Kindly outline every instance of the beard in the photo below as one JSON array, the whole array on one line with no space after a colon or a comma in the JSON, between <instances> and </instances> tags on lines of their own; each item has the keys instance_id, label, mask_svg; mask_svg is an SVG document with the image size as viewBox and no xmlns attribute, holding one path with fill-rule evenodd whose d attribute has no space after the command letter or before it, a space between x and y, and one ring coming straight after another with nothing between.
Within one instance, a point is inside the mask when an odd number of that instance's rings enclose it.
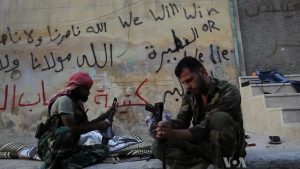
<instances>
[{"instance_id":1,"label":"beard","mask_svg":"<svg viewBox=\"0 0 300 169\"><path fill-rule=\"evenodd\" d=\"M85 102L88 100L88 96L81 96L80 99L80 101Z\"/></svg>"},{"instance_id":2,"label":"beard","mask_svg":"<svg viewBox=\"0 0 300 169\"><path fill-rule=\"evenodd\" d=\"M203 78L199 75L198 74L197 81L198 86L197 84L197 91L196 89L195 94L206 95L208 92L208 85Z\"/></svg>"},{"instance_id":3,"label":"beard","mask_svg":"<svg viewBox=\"0 0 300 169\"><path fill-rule=\"evenodd\" d=\"M86 95L81 94L79 90L79 88L77 88L73 90L70 95L73 101L74 100L79 100L83 102L86 102L88 100L88 96Z\"/></svg>"}]
</instances>

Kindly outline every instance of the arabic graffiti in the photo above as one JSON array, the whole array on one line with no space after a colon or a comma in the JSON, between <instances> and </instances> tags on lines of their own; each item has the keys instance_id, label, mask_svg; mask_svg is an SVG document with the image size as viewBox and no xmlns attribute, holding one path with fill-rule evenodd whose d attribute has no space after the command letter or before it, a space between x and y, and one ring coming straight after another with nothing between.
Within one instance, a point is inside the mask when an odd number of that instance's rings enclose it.
<instances>
[{"instance_id":1,"label":"arabic graffiti","mask_svg":"<svg viewBox=\"0 0 300 169\"><path fill-rule=\"evenodd\" d=\"M8 83L5 87L4 97L4 101L3 106L0 107L0 110L6 110L7 106L8 90Z\"/></svg>"},{"instance_id":2,"label":"arabic graffiti","mask_svg":"<svg viewBox=\"0 0 300 169\"><path fill-rule=\"evenodd\" d=\"M119 76L124 75L120 71L121 66L113 62L118 60L127 68L136 63L142 63L144 58L140 59L132 64L125 65L126 60L133 55L131 55L121 58L115 54L125 46L119 42L123 42L124 38L115 37L108 35L104 38L100 40L96 39L98 43L89 41L84 43L88 45L88 49L79 54L70 50L65 53L58 53L63 50L56 51L52 44L56 46L64 44L69 40L73 40L78 37L84 36L84 41L93 35L102 35L109 32L110 21L118 25L121 30L117 35L122 34L126 28L137 26L144 26L146 21L153 23L158 24L169 19L180 19L189 22L186 38L177 31L180 29L173 28L165 25L171 43L165 49L159 49L159 46L151 45L145 46L142 42L142 49L146 49L147 53L146 56L151 60L157 59L157 65L147 64L143 65L148 74L147 70L152 70L158 73L164 65L165 62L170 62L169 56L175 53L181 56L193 56L203 62L208 58L214 64L221 63L230 60L229 49L221 49L218 45L210 44L207 56L195 42L200 38L200 33L205 32L208 34L211 32L222 31L220 26L213 16L222 14L217 9L200 5L202 3L185 3L182 6L176 3L163 3L156 8L147 8L143 14L148 16L148 18L142 17L137 15L136 10L118 14L113 19L109 18L108 22L100 20L90 23L90 22L67 25L60 27L55 27L52 25L46 25L40 30L29 28L20 31L16 31L11 27L7 26L0 38L0 45L7 47L12 44L30 44L29 47L40 47L39 49L35 48L36 52L30 48L26 49L25 57L29 57L32 71L52 71L56 73L64 71L65 68L75 67L68 64L77 64L78 68L101 68L117 66L116 71ZM46 91L44 81L41 81L41 90L32 95L33 99L27 99L29 94L21 93L17 89L17 85L13 84L13 98L11 106L13 110L17 107L33 107L42 103L43 106L47 105ZM148 102L141 94L142 87L149 81L145 78L138 86L134 94L123 96L127 99L119 101L118 107L135 106L143 106ZM11 58L8 54L4 54L0 59L0 71L7 73L18 69L20 65L19 60ZM98 105L109 107L108 100L108 92L99 88L93 101ZM164 94L164 101L167 97L177 94L182 97L184 91L182 86L179 82L180 87L170 87ZM8 84L4 91L3 107L0 103L0 110L7 109L9 89ZM130 45L135 44L128 40L128 44L125 49L136 46ZM140 74L146 74L139 68L137 68ZM159 41L164 38L159 37L155 40ZM130 99L132 97L139 101L134 101ZM133 73L129 69L126 73ZM46 51L46 53L41 54L41 51ZM178 59L172 55L174 60ZM72 42L71 45L78 44ZM47 50L43 50L44 46Z\"/></svg>"},{"instance_id":3,"label":"arabic graffiti","mask_svg":"<svg viewBox=\"0 0 300 169\"><path fill-rule=\"evenodd\" d=\"M41 82L42 89L41 87L41 92L38 92L37 94L38 98L37 101L34 101L30 103L28 103L29 101L29 99L26 99L26 104L23 98L24 96L24 92L20 94L20 96L17 102L17 106L16 107L17 93L17 87L15 83L13 86L13 92L12 99L11 104L12 102L11 109L12 113L17 107L30 107L34 106L38 104L43 100L42 105L43 106L49 105L46 99L45 84L43 80ZM8 90L6 87L5 95L6 101L4 102L5 108L6 110L7 104ZM28 110L31 111L32 111L32 109ZM42 99L41 97L42 94Z\"/></svg>"},{"instance_id":4,"label":"arabic graffiti","mask_svg":"<svg viewBox=\"0 0 300 169\"><path fill-rule=\"evenodd\" d=\"M7 26L7 28L6 33L1 34L0 44L5 45L9 42L13 44L15 44L22 40L23 37L27 42L29 44L35 43L35 46L38 47L42 45L45 39L51 42L56 42L57 46L58 45L62 44L65 40L73 36L73 37L77 37L83 32L82 29L84 29L86 34L96 34L105 33L108 31L106 22L98 22L94 24L96 25L89 25L85 27L75 26L76 25L71 25L69 29L65 30L62 34L58 29L58 28L53 29L48 25L46 28L48 34L49 35L45 37L36 33L36 35L34 34L35 32L33 28L32 28L28 30L24 29L20 34L20 32L16 32L12 33L13 32L11 28ZM36 39L34 38L37 37Z\"/></svg>"},{"instance_id":5,"label":"arabic graffiti","mask_svg":"<svg viewBox=\"0 0 300 169\"><path fill-rule=\"evenodd\" d=\"M6 110L10 107L12 112L20 108L24 107L28 107L30 111L37 106L47 106L49 102L48 101L49 99L46 94L47 89L44 80L41 80L41 87L37 88L36 94L32 94L21 92L16 84L13 84L12 88L13 88L11 100L11 107L8 106L9 90L9 84L5 85L4 93L0 92L3 97L3 101L0 105L0 110ZM125 107L140 106L144 106L148 103L147 99L142 96L141 93L143 86L145 86L148 80L147 78L140 82L135 91L133 95L124 93L125 99L118 99L117 107ZM103 108L109 108L111 104L108 104L109 97L109 93L102 89L96 89L96 92L90 92L95 94L92 101L94 104L103 106ZM183 87L180 82L180 89L174 87L173 91L169 90L165 90L163 98L165 100L168 96L172 96L176 94L183 97L184 91ZM180 101L176 97L176 102ZM27 97L30 96L30 99Z\"/></svg>"},{"instance_id":6,"label":"arabic graffiti","mask_svg":"<svg viewBox=\"0 0 300 169\"><path fill-rule=\"evenodd\" d=\"M86 55L82 55L82 61L80 64L79 57L77 57L77 63L79 67L82 67L85 63L90 67L94 67L95 65L99 68L104 68L106 66L108 58L108 55L106 43L103 44L105 53L105 61L103 65L99 65L99 63L95 52L94 45L93 43L90 43L90 45L93 55L93 59L94 63L92 64L90 64ZM113 66L113 62L112 49L112 44L109 44L109 48L110 58L111 61L110 66Z\"/></svg>"},{"instance_id":7,"label":"arabic graffiti","mask_svg":"<svg viewBox=\"0 0 300 169\"><path fill-rule=\"evenodd\" d=\"M257 7L250 8L248 7L244 9L245 15L249 17L255 17L259 15L261 13L278 13L278 12L282 13L298 11L300 10L300 3L296 3L292 5L290 4L284 3L286 4L280 4L279 7L277 6L272 2L263 2L265 3L260 3L255 6ZM289 16L285 16L288 17L292 16L295 14L293 13L288 13Z\"/></svg>"},{"instance_id":8,"label":"arabic graffiti","mask_svg":"<svg viewBox=\"0 0 300 169\"><path fill-rule=\"evenodd\" d=\"M11 31L9 27L7 27L7 29L9 36L10 40L14 43L16 43L20 41L21 39L21 37L18 38L18 40L14 40L12 36ZM4 44L5 45L6 44L7 36L8 35L4 34L2 36L2 41ZM18 32L15 32L14 35L17 36Z\"/></svg>"},{"instance_id":9,"label":"arabic graffiti","mask_svg":"<svg viewBox=\"0 0 300 169\"><path fill-rule=\"evenodd\" d=\"M175 87L173 90L173 91L168 90L164 92L163 98L163 102L165 102L168 95L171 95L172 96L176 94L176 92L179 96L183 96L184 94L184 90L182 84L179 80L178 78L178 81L180 85L180 91L179 89ZM180 100L177 98L175 98L175 101L177 102Z\"/></svg>"},{"instance_id":10,"label":"arabic graffiti","mask_svg":"<svg viewBox=\"0 0 300 169\"><path fill-rule=\"evenodd\" d=\"M44 42L54 42L58 45L62 44L63 42L71 37L78 37L84 32L88 34L97 34L104 33L108 32L108 23L104 21L95 21L97 22L90 25L83 25L82 23L77 25L64 26L64 29L59 30L59 28L53 28L49 25L46 26L46 32L49 34L45 36L44 34L40 33L32 28L30 29L25 29L21 31L14 31L11 27L7 26L6 30L1 36L0 40L0 44L5 45L9 43L15 44L21 41L22 39L27 41L28 44L33 44L37 47L41 46ZM156 21L160 21L174 17L180 14L182 16L187 20L199 18L201 19L220 14L218 10L214 8L201 7L201 5L194 3L188 6L180 6L175 3L170 3L161 5L161 10L158 9L156 10L149 9L150 16ZM128 21L124 21L119 15L118 18L123 28L129 27L133 25L137 26L143 24L142 17L134 16L132 11L130 11ZM219 30L215 24L213 20L208 20L208 23L203 25L202 28L205 31L214 29ZM295 9L299 9L299 5L295 4ZM156 11L161 12L157 15Z\"/></svg>"},{"instance_id":11,"label":"arabic graffiti","mask_svg":"<svg viewBox=\"0 0 300 169\"><path fill-rule=\"evenodd\" d=\"M41 88L37 90L36 98L32 100L27 98L24 92L20 93L17 89L17 85L13 83L13 90L11 104L11 111L13 111L19 107L28 107L32 108L35 106L40 106L37 104L41 103L40 107L41 106L47 106L48 104L48 100L47 100L45 84L44 80L42 80L41 83ZM143 86L147 81L147 79L144 79L138 86L133 96L127 94L123 94L126 96L127 100L125 101L120 100L117 105L117 107L139 106L144 106L148 103L146 99L140 94L141 91ZM104 108L108 108L108 93L101 89L98 89L96 93L93 100L95 104L99 105L99 104L104 106ZM9 85L7 84L6 83L5 88L3 94L4 94L3 98L3 102L0 106L0 110L7 110L8 106L9 89ZM129 98L134 98L140 100L140 102L132 102ZM93 93L95 92L90 92ZM30 111L32 110L31 108Z\"/></svg>"},{"instance_id":12,"label":"arabic graffiti","mask_svg":"<svg viewBox=\"0 0 300 169\"><path fill-rule=\"evenodd\" d=\"M172 28L171 31L173 39L173 42L175 46L174 49L169 48L166 50L162 51L160 55L161 57L159 68L156 70L156 74L161 69L164 59L164 57L166 54L178 52L183 49L190 44L196 41L197 38L199 38L198 32L196 28L191 28L191 30L193 35L193 39L192 40L186 39L188 38L183 38L184 42L183 44L182 41L178 36L177 36L175 31ZM149 49L153 49L150 53L148 53L148 58L151 59L155 59L157 55L157 52L153 48L153 46L147 46L144 48Z\"/></svg>"},{"instance_id":13,"label":"arabic graffiti","mask_svg":"<svg viewBox=\"0 0 300 169\"><path fill-rule=\"evenodd\" d=\"M96 23L96 28L95 30L93 26L89 26L86 28L86 32L88 33L92 33L97 34L101 32L107 32L107 29L106 22L102 22L100 23Z\"/></svg>"},{"instance_id":14,"label":"arabic graffiti","mask_svg":"<svg viewBox=\"0 0 300 169\"><path fill-rule=\"evenodd\" d=\"M72 34L75 37L79 36L82 31L81 31L79 26L76 26L76 30L74 29L74 25L71 25L71 29L68 29L62 36L59 32L58 34L58 29L55 29L54 32L52 32L50 27L48 24L47 29L48 33L51 41L56 41L58 39L60 40L57 43L57 45L59 45L65 40L63 39L68 39ZM102 32L107 32L107 26L106 22L99 22L101 23L96 23L95 29L94 26L90 25L86 27L85 32L87 33L91 33L98 34ZM54 37L53 38L53 33L56 33L56 36ZM39 43L38 47L40 45Z\"/></svg>"},{"instance_id":15,"label":"arabic graffiti","mask_svg":"<svg viewBox=\"0 0 300 169\"><path fill-rule=\"evenodd\" d=\"M36 56L33 52L30 53L31 59L31 66L33 70L35 70L39 68L39 70L44 71L50 70L55 68L54 72L60 72L64 70L64 66L66 62L70 62L74 58L72 53L68 53L65 57L59 56L56 57L54 53L52 52L51 51L49 56L45 55L44 54L43 59L37 60L41 57ZM80 67L86 65L89 67L93 67L97 66L99 68L105 68L110 58L110 65L112 68L113 64L113 54L112 56L113 50L113 45L111 44L110 43L108 48L106 43L103 44L104 52L104 63L100 66L99 60L101 56L96 55L95 47L93 43L90 43L90 49L92 53L92 57L87 57L87 55L85 54L76 57L77 61L77 66ZM42 65L45 64L47 65Z\"/></svg>"},{"instance_id":16,"label":"arabic graffiti","mask_svg":"<svg viewBox=\"0 0 300 169\"><path fill-rule=\"evenodd\" d=\"M57 60L55 60L53 52L50 52L50 53L52 60L52 65L50 65L48 59L46 55L44 55L44 59L47 65L48 66L40 69L43 71L49 70L56 67L56 61L60 63L60 69L55 69L55 72L60 72L64 70L64 66L63 62L67 60L68 61L70 61L72 56L70 52L65 58L63 58L60 56L55 59ZM31 57L32 69L34 70L40 67L41 67L41 63L37 63L38 61L38 60L35 56L34 58L34 54L32 52L30 53Z\"/></svg>"},{"instance_id":17,"label":"arabic graffiti","mask_svg":"<svg viewBox=\"0 0 300 169\"><path fill-rule=\"evenodd\" d=\"M72 60L76 59L78 68L83 66L103 68L107 66L113 67L114 58L113 53L113 44L109 44L103 43L103 48L98 50L94 43L90 43L90 50L86 53L92 53L92 55L83 54L75 57L73 53L69 53L62 57L60 54L50 51L50 54L45 54L41 56L33 52L29 53L30 58L30 62L32 70L48 71L53 69L57 73L63 71L67 63L73 63ZM0 58L0 71L2 70L6 73L16 70L19 66L20 62L17 58L11 61L11 57L6 53L3 58Z\"/></svg>"},{"instance_id":18,"label":"arabic graffiti","mask_svg":"<svg viewBox=\"0 0 300 169\"><path fill-rule=\"evenodd\" d=\"M4 58L0 58L0 71L4 70L5 73L7 73L17 69L19 66L19 61L18 59L14 59L12 62L13 67L12 65L10 68L10 62L8 54L5 54Z\"/></svg>"},{"instance_id":19,"label":"arabic graffiti","mask_svg":"<svg viewBox=\"0 0 300 169\"><path fill-rule=\"evenodd\" d=\"M121 101L118 101L117 106L118 107L138 106L144 106L148 103L145 98L143 98L140 94L141 87L147 82L147 79L146 79L142 81L137 88L134 94L134 97L139 99L142 102L137 102L135 103L128 99L129 98L132 96L129 94L125 94L125 96L126 100L123 100L123 103L121 104L120 105ZM99 93L94 97L94 102L97 104L99 104L103 103L98 100L102 97L105 98L101 100L104 100L104 108L108 108L108 93L105 92L105 90L101 89L96 91Z\"/></svg>"},{"instance_id":20,"label":"arabic graffiti","mask_svg":"<svg viewBox=\"0 0 300 169\"><path fill-rule=\"evenodd\" d=\"M176 33L173 29L171 30L173 39L174 47L175 45L174 49L169 48L165 50L164 50L159 54L160 56L160 64L157 70L156 69L156 73L160 71L164 62L164 58L166 54L178 52L186 47L192 43L196 41L197 38L199 38L198 32L196 28L191 28L192 34L193 34L193 38L194 39L190 40L186 38L182 38L184 42L183 44L182 40L176 35ZM213 64L222 63L222 60L230 60L227 56L229 53L227 49L225 49L221 50L219 46L215 46L211 44L209 46L210 52L209 56L211 61ZM148 58L152 60L157 58L158 52L155 50L153 45L149 45L145 47L145 49L150 51L148 54ZM202 52L201 51L200 53L198 48L196 48L194 57L198 59L199 61L204 62L203 57L204 57ZM187 51L188 50L184 50L184 57L188 56ZM176 60L176 56L172 59ZM167 60L168 63L171 60Z\"/></svg>"}]
</instances>

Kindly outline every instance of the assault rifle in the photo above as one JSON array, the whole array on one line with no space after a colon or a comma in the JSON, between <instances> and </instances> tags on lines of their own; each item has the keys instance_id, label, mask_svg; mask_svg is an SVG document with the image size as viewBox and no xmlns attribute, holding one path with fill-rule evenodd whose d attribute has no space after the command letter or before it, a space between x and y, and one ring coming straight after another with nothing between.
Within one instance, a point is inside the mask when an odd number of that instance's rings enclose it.
<instances>
[{"instance_id":1,"label":"assault rifle","mask_svg":"<svg viewBox=\"0 0 300 169\"><path fill-rule=\"evenodd\" d=\"M163 102L158 102L154 104L154 106L150 104L146 104L145 107L146 110L152 113L155 119L156 122L155 126L158 122L162 121L163 112L164 104ZM164 149L163 142L162 140L158 140L158 144L160 149L161 149L162 153L162 159L163 165L163 169L166 169L166 160L165 153Z\"/></svg>"},{"instance_id":2,"label":"assault rifle","mask_svg":"<svg viewBox=\"0 0 300 169\"><path fill-rule=\"evenodd\" d=\"M114 137L114 133L112 129L113 118L115 114L117 101L117 98L114 98L112 105L112 109L111 107L108 118L106 119L110 124L110 125L106 130L106 131L102 133L102 144L107 145L108 145L109 140L113 138Z\"/></svg>"}]
</instances>

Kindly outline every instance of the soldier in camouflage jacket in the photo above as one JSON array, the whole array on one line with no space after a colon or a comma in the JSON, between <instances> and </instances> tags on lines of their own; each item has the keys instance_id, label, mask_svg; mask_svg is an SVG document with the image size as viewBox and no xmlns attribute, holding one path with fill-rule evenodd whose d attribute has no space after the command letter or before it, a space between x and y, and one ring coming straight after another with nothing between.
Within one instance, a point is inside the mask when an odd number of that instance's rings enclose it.
<instances>
[{"instance_id":1,"label":"soldier in camouflage jacket","mask_svg":"<svg viewBox=\"0 0 300 169\"><path fill-rule=\"evenodd\" d=\"M227 82L210 77L202 64L194 58L190 57L184 57L178 64L174 72L185 88L186 92L182 99L182 104L176 119L166 122L159 122L155 130L155 137L159 140L166 140L163 146L166 156L166 161L170 168L207 168L211 163L216 168L225 168L224 159L238 159L246 156L245 147L245 138L241 107L241 100L240 93L237 87ZM155 141L152 147L153 154L162 160L161 146Z\"/></svg>"}]
</instances>

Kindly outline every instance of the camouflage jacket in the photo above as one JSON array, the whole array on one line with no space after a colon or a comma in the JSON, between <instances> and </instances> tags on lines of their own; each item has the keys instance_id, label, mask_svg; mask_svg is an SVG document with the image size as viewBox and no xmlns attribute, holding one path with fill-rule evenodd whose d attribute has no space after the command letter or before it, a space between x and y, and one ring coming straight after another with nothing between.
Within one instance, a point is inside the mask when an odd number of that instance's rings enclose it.
<instances>
[{"instance_id":1,"label":"camouflage jacket","mask_svg":"<svg viewBox=\"0 0 300 169\"><path fill-rule=\"evenodd\" d=\"M202 124L203 121L209 119L208 114L210 114L219 111L225 112L231 115L231 116L236 123L235 125L237 130L237 137L239 146L237 147L243 148L245 145L245 136L244 132L242 115L241 104L241 98L240 94L239 89L235 86L226 81L222 81L211 77L211 83L209 87L208 94L208 101L206 106L204 106L203 102L197 98L194 94L185 94L182 100L182 104L176 120L172 120L172 124L174 128L178 128L185 129L189 128L192 121L192 126L190 131L197 132L197 128L201 128L200 123Z\"/></svg>"}]
</instances>

